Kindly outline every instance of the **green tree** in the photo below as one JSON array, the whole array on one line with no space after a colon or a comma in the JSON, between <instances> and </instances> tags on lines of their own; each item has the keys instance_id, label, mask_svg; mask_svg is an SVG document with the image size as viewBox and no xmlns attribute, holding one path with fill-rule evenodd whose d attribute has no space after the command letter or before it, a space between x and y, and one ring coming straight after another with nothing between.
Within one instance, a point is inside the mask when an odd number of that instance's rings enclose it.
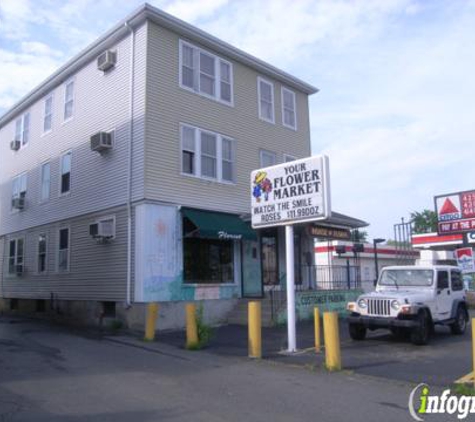
<instances>
[{"instance_id":1,"label":"green tree","mask_svg":"<svg viewBox=\"0 0 475 422\"><path fill-rule=\"evenodd\" d=\"M413 225L413 233L416 234L435 232L437 231L437 216L436 212L425 208L422 212L413 212L410 214Z\"/></svg>"},{"instance_id":2,"label":"green tree","mask_svg":"<svg viewBox=\"0 0 475 422\"><path fill-rule=\"evenodd\" d=\"M366 232L368 231L355 229L351 231L351 241L352 241L356 243L366 243L368 240L368 233Z\"/></svg>"}]
</instances>

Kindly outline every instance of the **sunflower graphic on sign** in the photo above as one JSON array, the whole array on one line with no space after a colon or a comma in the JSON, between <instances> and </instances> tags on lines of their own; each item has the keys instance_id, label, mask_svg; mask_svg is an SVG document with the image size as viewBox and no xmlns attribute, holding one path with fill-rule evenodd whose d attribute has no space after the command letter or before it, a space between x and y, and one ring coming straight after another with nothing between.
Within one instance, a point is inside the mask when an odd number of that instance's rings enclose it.
<instances>
[{"instance_id":1,"label":"sunflower graphic on sign","mask_svg":"<svg viewBox=\"0 0 475 422\"><path fill-rule=\"evenodd\" d=\"M253 191L253 195L256 199L257 203L261 201L261 197L264 196L264 201L268 201L269 194L272 192L272 185L271 181L267 177L267 173L263 171L260 171L256 173L253 183L254 185Z\"/></svg>"}]
</instances>

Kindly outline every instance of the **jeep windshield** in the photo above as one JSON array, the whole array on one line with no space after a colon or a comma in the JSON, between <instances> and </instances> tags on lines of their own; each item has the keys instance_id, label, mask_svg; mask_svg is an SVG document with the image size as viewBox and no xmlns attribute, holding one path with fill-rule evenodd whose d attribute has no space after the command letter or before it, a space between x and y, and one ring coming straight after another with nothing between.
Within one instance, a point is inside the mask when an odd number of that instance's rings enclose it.
<instances>
[{"instance_id":1,"label":"jeep windshield","mask_svg":"<svg viewBox=\"0 0 475 422\"><path fill-rule=\"evenodd\" d=\"M432 270L414 269L388 269L383 271L378 285L385 286L394 286L398 288L404 286L431 286L433 282L433 274L434 274Z\"/></svg>"}]
</instances>

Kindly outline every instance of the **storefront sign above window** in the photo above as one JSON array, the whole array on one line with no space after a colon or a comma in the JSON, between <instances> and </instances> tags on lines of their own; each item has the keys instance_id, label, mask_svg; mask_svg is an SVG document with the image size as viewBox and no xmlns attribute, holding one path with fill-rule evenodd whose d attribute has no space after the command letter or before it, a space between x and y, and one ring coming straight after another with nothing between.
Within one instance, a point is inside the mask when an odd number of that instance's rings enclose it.
<instances>
[{"instance_id":1,"label":"storefront sign above window","mask_svg":"<svg viewBox=\"0 0 475 422\"><path fill-rule=\"evenodd\" d=\"M327 156L314 156L290 162L253 171L251 175L251 202L252 224L253 228L260 228L314 221L327 219L330 215L329 166Z\"/></svg>"},{"instance_id":2,"label":"storefront sign above window","mask_svg":"<svg viewBox=\"0 0 475 422\"><path fill-rule=\"evenodd\" d=\"M350 230L338 228L327 227L315 225L310 225L307 227L307 231L310 236L323 239L340 240L351 240L351 235Z\"/></svg>"}]
</instances>

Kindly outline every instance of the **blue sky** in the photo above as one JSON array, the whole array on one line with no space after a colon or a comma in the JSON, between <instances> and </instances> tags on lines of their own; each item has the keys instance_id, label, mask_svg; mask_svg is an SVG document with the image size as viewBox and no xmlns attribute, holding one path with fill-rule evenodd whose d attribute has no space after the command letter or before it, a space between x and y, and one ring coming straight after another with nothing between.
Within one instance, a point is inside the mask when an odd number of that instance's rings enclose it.
<instances>
[{"instance_id":1,"label":"blue sky","mask_svg":"<svg viewBox=\"0 0 475 422\"><path fill-rule=\"evenodd\" d=\"M475 0L363 0L359 1L261 0L169 0L149 2L316 86L321 90L310 99L312 154L326 153L330 158L333 209L371 222L370 236L388 238L393 237L393 225L414 211L433 207L433 195L475 188ZM137 1L87 0L67 1L45 0L0 0L0 115L57 68L141 4Z\"/></svg>"}]
</instances>

